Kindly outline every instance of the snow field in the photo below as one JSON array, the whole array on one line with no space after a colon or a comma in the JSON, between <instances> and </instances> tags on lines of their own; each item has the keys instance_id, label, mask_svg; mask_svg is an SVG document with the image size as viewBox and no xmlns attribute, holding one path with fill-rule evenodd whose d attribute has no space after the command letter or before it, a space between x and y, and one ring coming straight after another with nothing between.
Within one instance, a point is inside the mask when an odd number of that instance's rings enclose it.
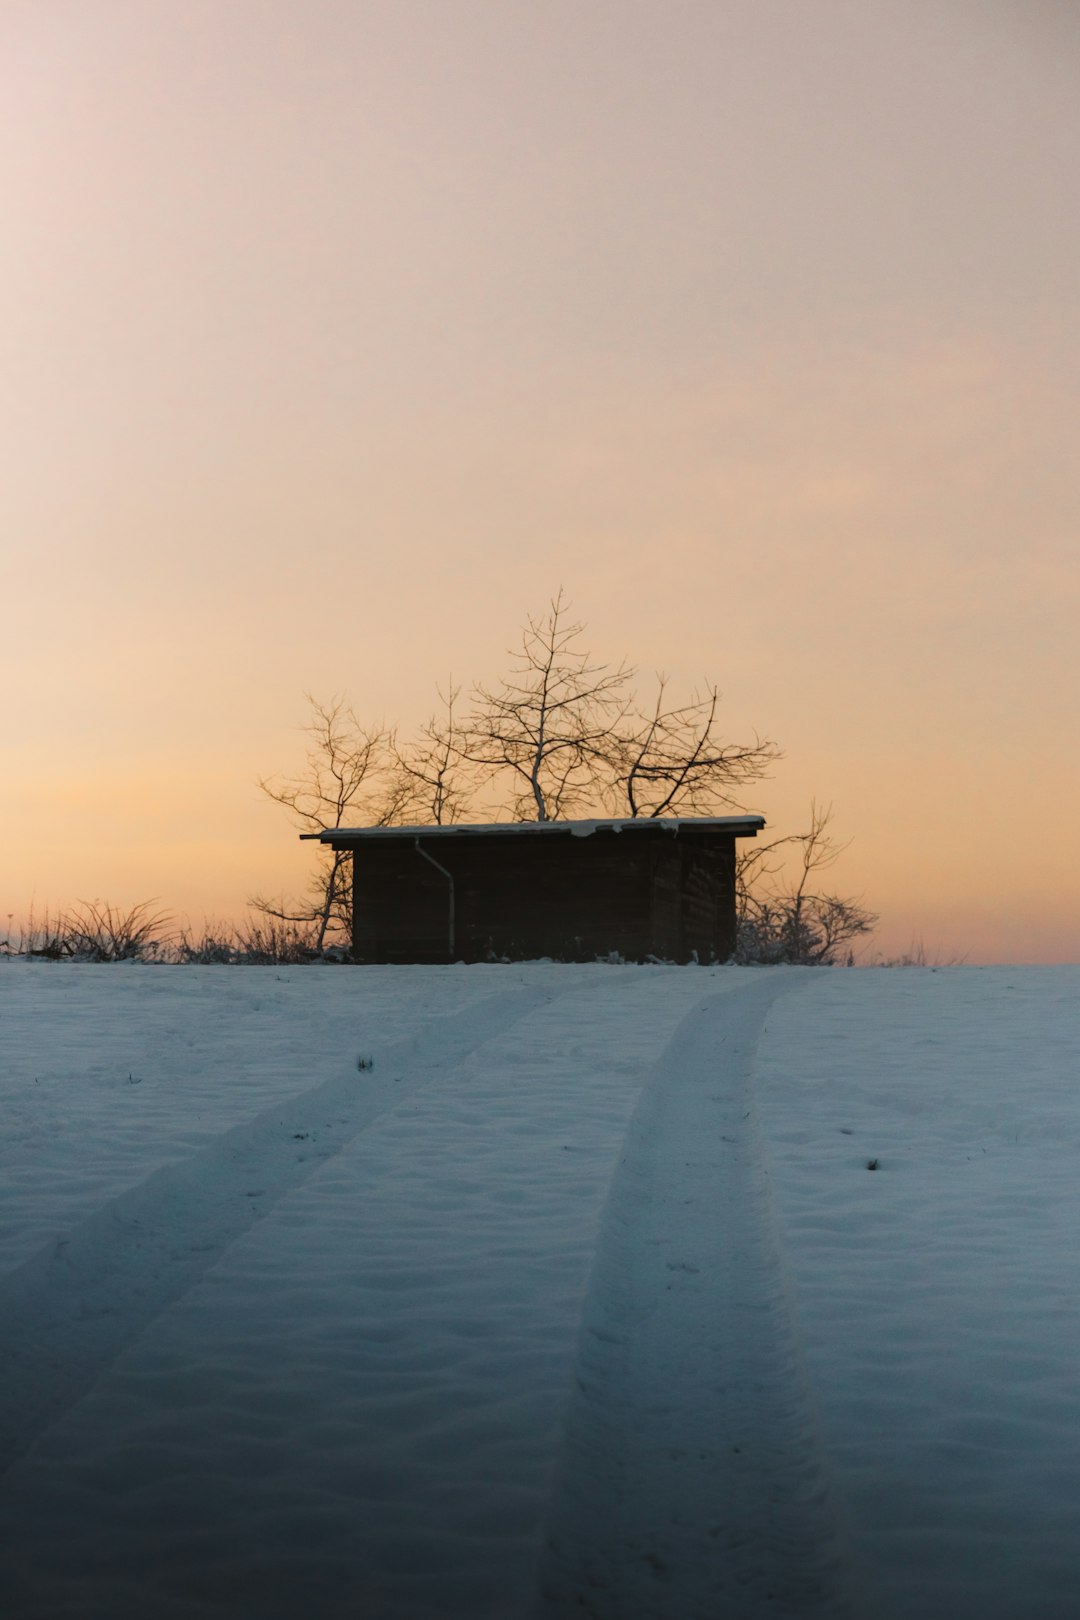
<instances>
[{"instance_id":1,"label":"snow field","mask_svg":"<svg viewBox=\"0 0 1080 1620\"><path fill-rule=\"evenodd\" d=\"M551 966L344 970L139 969L6 964L1 974L0 1152L0 1609L12 1620L315 1616L396 1620L575 1615L648 1620L777 1616L1067 1620L1080 1585L1080 1397L1077 1393L1078 969L828 972Z\"/></svg>"},{"instance_id":2,"label":"snow field","mask_svg":"<svg viewBox=\"0 0 1080 1620\"><path fill-rule=\"evenodd\" d=\"M0 1137L0 1266L15 1266L50 1237L67 1236L72 1223L138 1182L153 1168L183 1159L252 1115L346 1069L362 1050L402 1039L412 1018L421 1024L468 1007L492 991L483 974L433 977L404 997L399 979L377 969L365 980L362 1004L328 973L269 968L223 977L220 968L188 968L179 973L136 966L75 967L42 963L7 963L0 984L0 1017L5 1048L0 1073L3 1128Z\"/></svg>"},{"instance_id":3,"label":"snow field","mask_svg":"<svg viewBox=\"0 0 1080 1620\"><path fill-rule=\"evenodd\" d=\"M7 1291L35 1353L8 1369L10 1424L33 1412L43 1363L68 1375L64 1405L8 1477L6 1528L17 1548L14 1612L146 1613L205 1614L445 1615L525 1613L532 1601L551 1469L602 1205L629 1118L659 1046L709 987L709 979L544 968L474 975L489 993L398 1047L358 1042L376 1061L370 1072L350 1068L230 1131L119 1195L58 1250L51 1244L7 1277ZM451 975L397 973L399 1028L432 1013L428 987ZM331 1158L314 1159L343 1110L354 1114ZM379 1096L357 1129L357 1096ZM85 1328L104 1319L107 1344ZM83 1245L73 1274L68 1248Z\"/></svg>"},{"instance_id":4,"label":"snow field","mask_svg":"<svg viewBox=\"0 0 1080 1620\"><path fill-rule=\"evenodd\" d=\"M609 1193L591 1275L542 1582L543 1612L662 1620L669 1616L846 1616L852 1614L853 1585L812 1401L800 1361L771 1210L755 1093L754 1056L764 1017L775 999L803 979L799 972L759 974L734 995L710 998L684 1019L642 1092Z\"/></svg>"},{"instance_id":5,"label":"snow field","mask_svg":"<svg viewBox=\"0 0 1080 1620\"><path fill-rule=\"evenodd\" d=\"M758 1059L758 1083L774 1199L807 1367L822 1414L832 1467L843 1483L850 1549L869 1578L881 1620L1066 1620L1080 1608L1080 969L1023 967L831 974L771 1007Z\"/></svg>"}]
</instances>

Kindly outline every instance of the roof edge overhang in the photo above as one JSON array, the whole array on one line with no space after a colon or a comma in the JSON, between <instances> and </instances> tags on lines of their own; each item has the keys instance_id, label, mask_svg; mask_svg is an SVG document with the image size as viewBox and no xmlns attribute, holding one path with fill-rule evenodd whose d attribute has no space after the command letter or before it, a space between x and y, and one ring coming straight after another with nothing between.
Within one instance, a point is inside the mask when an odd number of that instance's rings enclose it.
<instances>
[{"instance_id":1,"label":"roof edge overhang","mask_svg":"<svg viewBox=\"0 0 1080 1620\"><path fill-rule=\"evenodd\" d=\"M682 829L689 831L714 829L727 832L736 837L753 837L767 824L760 814L716 817L670 817L600 818L563 821L429 825L384 826L325 829L318 833L299 834L301 840L316 840L332 848L350 848L374 840L451 839L465 837L532 837L559 834L585 838L600 832L622 833L627 832L639 833L646 829L663 830L676 837Z\"/></svg>"}]
</instances>

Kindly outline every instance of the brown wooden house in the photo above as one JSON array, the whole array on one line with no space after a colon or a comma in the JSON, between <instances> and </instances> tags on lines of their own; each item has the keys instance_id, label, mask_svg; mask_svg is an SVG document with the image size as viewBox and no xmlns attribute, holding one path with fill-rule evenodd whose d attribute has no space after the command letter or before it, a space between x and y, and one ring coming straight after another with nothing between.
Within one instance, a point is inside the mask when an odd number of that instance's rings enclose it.
<instances>
[{"instance_id":1,"label":"brown wooden house","mask_svg":"<svg viewBox=\"0 0 1080 1620\"><path fill-rule=\"evenodd\" d=\"M308 836L353 855L353 955L357 962L386 963L551 959L576 962L617 955L627 960L725 961L735 945L735 839L754 836L766 824L759 815L721 817L592 820L481 825L339 828Z\"/></svg>"}]
</instances>

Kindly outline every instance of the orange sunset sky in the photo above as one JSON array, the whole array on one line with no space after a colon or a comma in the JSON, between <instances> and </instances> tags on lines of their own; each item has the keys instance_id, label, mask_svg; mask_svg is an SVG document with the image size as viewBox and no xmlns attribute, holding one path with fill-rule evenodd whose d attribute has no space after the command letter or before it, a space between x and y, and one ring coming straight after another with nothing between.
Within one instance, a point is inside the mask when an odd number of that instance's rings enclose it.
<instances>
[{"instance_id":1,"label":"orange sunset sky","mask_svg":"<svg viewBox=\"0 0 1080 1620\"><path fill-rule=\"evenodd\" d=\"M746 799L779 833L802 825L811 796L834 803L837 834L852 839L834 882L883 916L873 948L987 962L1080 960L1080 633L1080 6L1056 0L8 0L0 8L2 406L3 754L0 911L150 899L197 924L240 915L250 892L297 888L311 858L254 778L299 764L305 693L347 692L361 717L413 726L427 716L437 681L498 677L523 616L564 585L598 655L667 671L675 690L716 679L728 737L772 736L786 756Z\"/></svg>"}]
</instances>

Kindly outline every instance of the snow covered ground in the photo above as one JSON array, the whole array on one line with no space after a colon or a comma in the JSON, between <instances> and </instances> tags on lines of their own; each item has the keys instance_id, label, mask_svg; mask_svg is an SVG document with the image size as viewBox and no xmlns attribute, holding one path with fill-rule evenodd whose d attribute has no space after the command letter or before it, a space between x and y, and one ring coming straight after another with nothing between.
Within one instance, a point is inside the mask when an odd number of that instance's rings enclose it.
<instances>
[{"instance_id":1,"label":"snow covered ground","mask_svg":"<svg viewBox=\"0 0 1080 1620\"><path fill-rule=\"evenodd\" d=\"M741 1620L790 1615L947 1620L1074 1620L1080 1602L1080 968L835 971L557 966L331 969L97 967L0 963L0 1611L10 1620L338 1620L484 1620L590 1615L609 1620Z\"/></svg>"}]
</instances>

